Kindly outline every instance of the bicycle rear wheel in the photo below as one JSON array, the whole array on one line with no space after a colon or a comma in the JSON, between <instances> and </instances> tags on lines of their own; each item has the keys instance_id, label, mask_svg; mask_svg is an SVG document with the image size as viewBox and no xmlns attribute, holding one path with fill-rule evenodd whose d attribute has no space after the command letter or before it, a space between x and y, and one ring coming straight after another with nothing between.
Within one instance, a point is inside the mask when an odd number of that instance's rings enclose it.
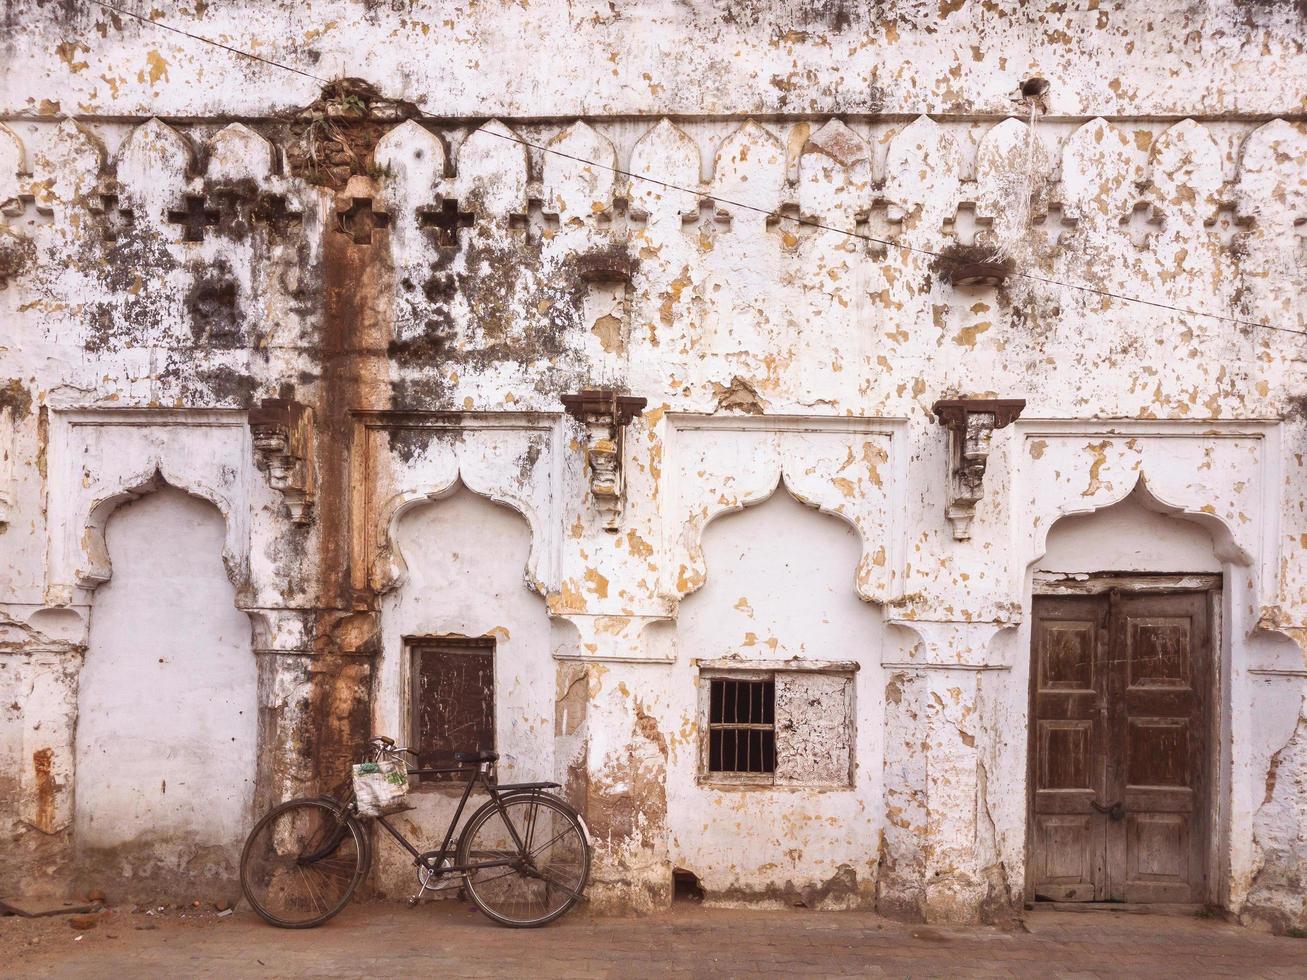
<instances>
[{"instance_id":1,"label":"bicycle rear wheel","mask_svg":"<svg viewBox=\"0 0 1307 980\"><path fill-rule=\"evenodd\" d=\"M310 928L329 920L346 905L366 872L370 855L366 835L357 820L336 801L328 798L306 798L284 802L260 819L248 837L241 857L241 881L243 893L256 912L268 923L283 928Z\"/></svg>"},{"instance_id":2,"label":"bicycle rear wheel","mask_svg":"<svg viewBox=\"0 0 1307 980\"><path fill-rule=\"evenodd\" d=\"M581 823L567 805L546 795L526 794L504 798L502 810L491 802L472 816L459 842L457 863L462 866L502 860L508 864L467 871L465 878L466 892L481 911L496 922L513 927L537 927L550 923L568 911L581 897L588 881L591 849ZM507 827L510 821L524 847L520 851Z\"/></svg>"}]
</instances>

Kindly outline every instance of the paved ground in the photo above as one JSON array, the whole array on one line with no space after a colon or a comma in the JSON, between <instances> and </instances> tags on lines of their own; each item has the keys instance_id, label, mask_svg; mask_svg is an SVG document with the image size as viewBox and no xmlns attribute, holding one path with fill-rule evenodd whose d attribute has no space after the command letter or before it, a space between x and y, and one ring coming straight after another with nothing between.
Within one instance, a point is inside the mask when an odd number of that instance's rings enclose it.
<instances>
[{"instance_id":1,"label":"paved ground","mask_svg":"<svg viewBox=\"0 0 1307 980\"><path fill-rule=\"evenodd\" d=\"M220 920L211 912L148 914L119 908L102 913L93 929L76 930L64 919L0 919L0 974L11 977L275 977L279 976L600 977L891 976L988 976L1307 977L1307 940L1270 936L1215 920L1113 913L1035 912L1017 931L912 926L861 913L747 912L678 905L672 912L639 919L599 918L578 911L546 929L521 931L496 927L469 906L442 901L412 911L401 905L355 905L323 928L298 932L272 929L245 910Z\"/></svg>"}]
</instances>

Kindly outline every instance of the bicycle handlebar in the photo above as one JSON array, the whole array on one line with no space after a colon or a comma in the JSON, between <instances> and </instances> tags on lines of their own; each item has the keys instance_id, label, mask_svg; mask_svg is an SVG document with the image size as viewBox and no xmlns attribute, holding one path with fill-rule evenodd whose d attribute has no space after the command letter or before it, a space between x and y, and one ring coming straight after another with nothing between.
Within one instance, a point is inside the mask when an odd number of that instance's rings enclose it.
<instances>
[{"instance_id":1,"label":"bicycle handlebar","mask_svg":"<svg viewBox=\"0 0 1307 980\"><path fill-rule=\"evenodd\" d=\"M388 737L379 735L373 737L370 741L379 751L383 751L395 753L402 752L410 754L417 758L419 753L414 749L406 747L397 746L394 740Z\"/></svg>"}]
</instances>

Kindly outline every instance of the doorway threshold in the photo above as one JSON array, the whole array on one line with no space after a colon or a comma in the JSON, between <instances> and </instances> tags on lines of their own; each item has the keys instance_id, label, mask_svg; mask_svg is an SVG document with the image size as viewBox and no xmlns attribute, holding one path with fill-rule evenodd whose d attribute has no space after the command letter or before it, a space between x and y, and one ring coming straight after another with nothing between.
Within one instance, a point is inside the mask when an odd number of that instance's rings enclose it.
<instances>
[{"instance_id":1,"label":"doorway threshold","mask_svg":"<svg viewBox=\"0 0 1307 980\"><path fill-rule=\"evenodd\" d=\"M1189 903L1148 903L1040 901L1035 903L1034 908L1068 912L1113 912L1117 913L1180 916L1199 916L1205 914L1205 905Z\"/></svg>"}]
</instances>

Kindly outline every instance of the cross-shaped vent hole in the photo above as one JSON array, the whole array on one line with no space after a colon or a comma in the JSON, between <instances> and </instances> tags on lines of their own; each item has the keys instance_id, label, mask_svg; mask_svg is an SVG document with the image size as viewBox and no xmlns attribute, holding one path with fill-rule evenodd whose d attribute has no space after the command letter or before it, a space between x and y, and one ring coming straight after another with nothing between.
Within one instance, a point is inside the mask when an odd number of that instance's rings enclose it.
<instances>
[{"instance_id":1,"label":"cross-shaped vent hole","mask_svg":"<svg viewBox=\"0 0 1307 980\"><path fill-rule=\"evenodd\" d=\"M207 206L203 195L185 195L183 208L169 211L167 215L168 222L183 225L183 241L197 243L204 240L205 229L216 225L219 220L219 211Z\"/></svg>"},{"instance_id":2,"label":"cross-shaped vent hole","mask_svg":"<svg viewBox=\"0 0 1307 980\"><path fill-rule=\"evenodd\" d=\"M371 244L374 231L387 228L390 222L389 213L373 209L373 199L369 197L353 197L349 208L343 212L337 212L337 231L350 236L354 244Z\"/></svg>"},{"instance_id":3,"label":"cross-shaped vent hole","mask_svg":"<svg viewBox=\"0 0 1307 980\"><path fill-rule=\"evenodd\" d=\"M457 201L452 198L443 198L438 207L424 207L417 210L419 226L431 235L436 246L440 248L457 248L459 244L459 229L473 227L474 215L470 212L460 210Z\"/></svg>"}]
</instances>

